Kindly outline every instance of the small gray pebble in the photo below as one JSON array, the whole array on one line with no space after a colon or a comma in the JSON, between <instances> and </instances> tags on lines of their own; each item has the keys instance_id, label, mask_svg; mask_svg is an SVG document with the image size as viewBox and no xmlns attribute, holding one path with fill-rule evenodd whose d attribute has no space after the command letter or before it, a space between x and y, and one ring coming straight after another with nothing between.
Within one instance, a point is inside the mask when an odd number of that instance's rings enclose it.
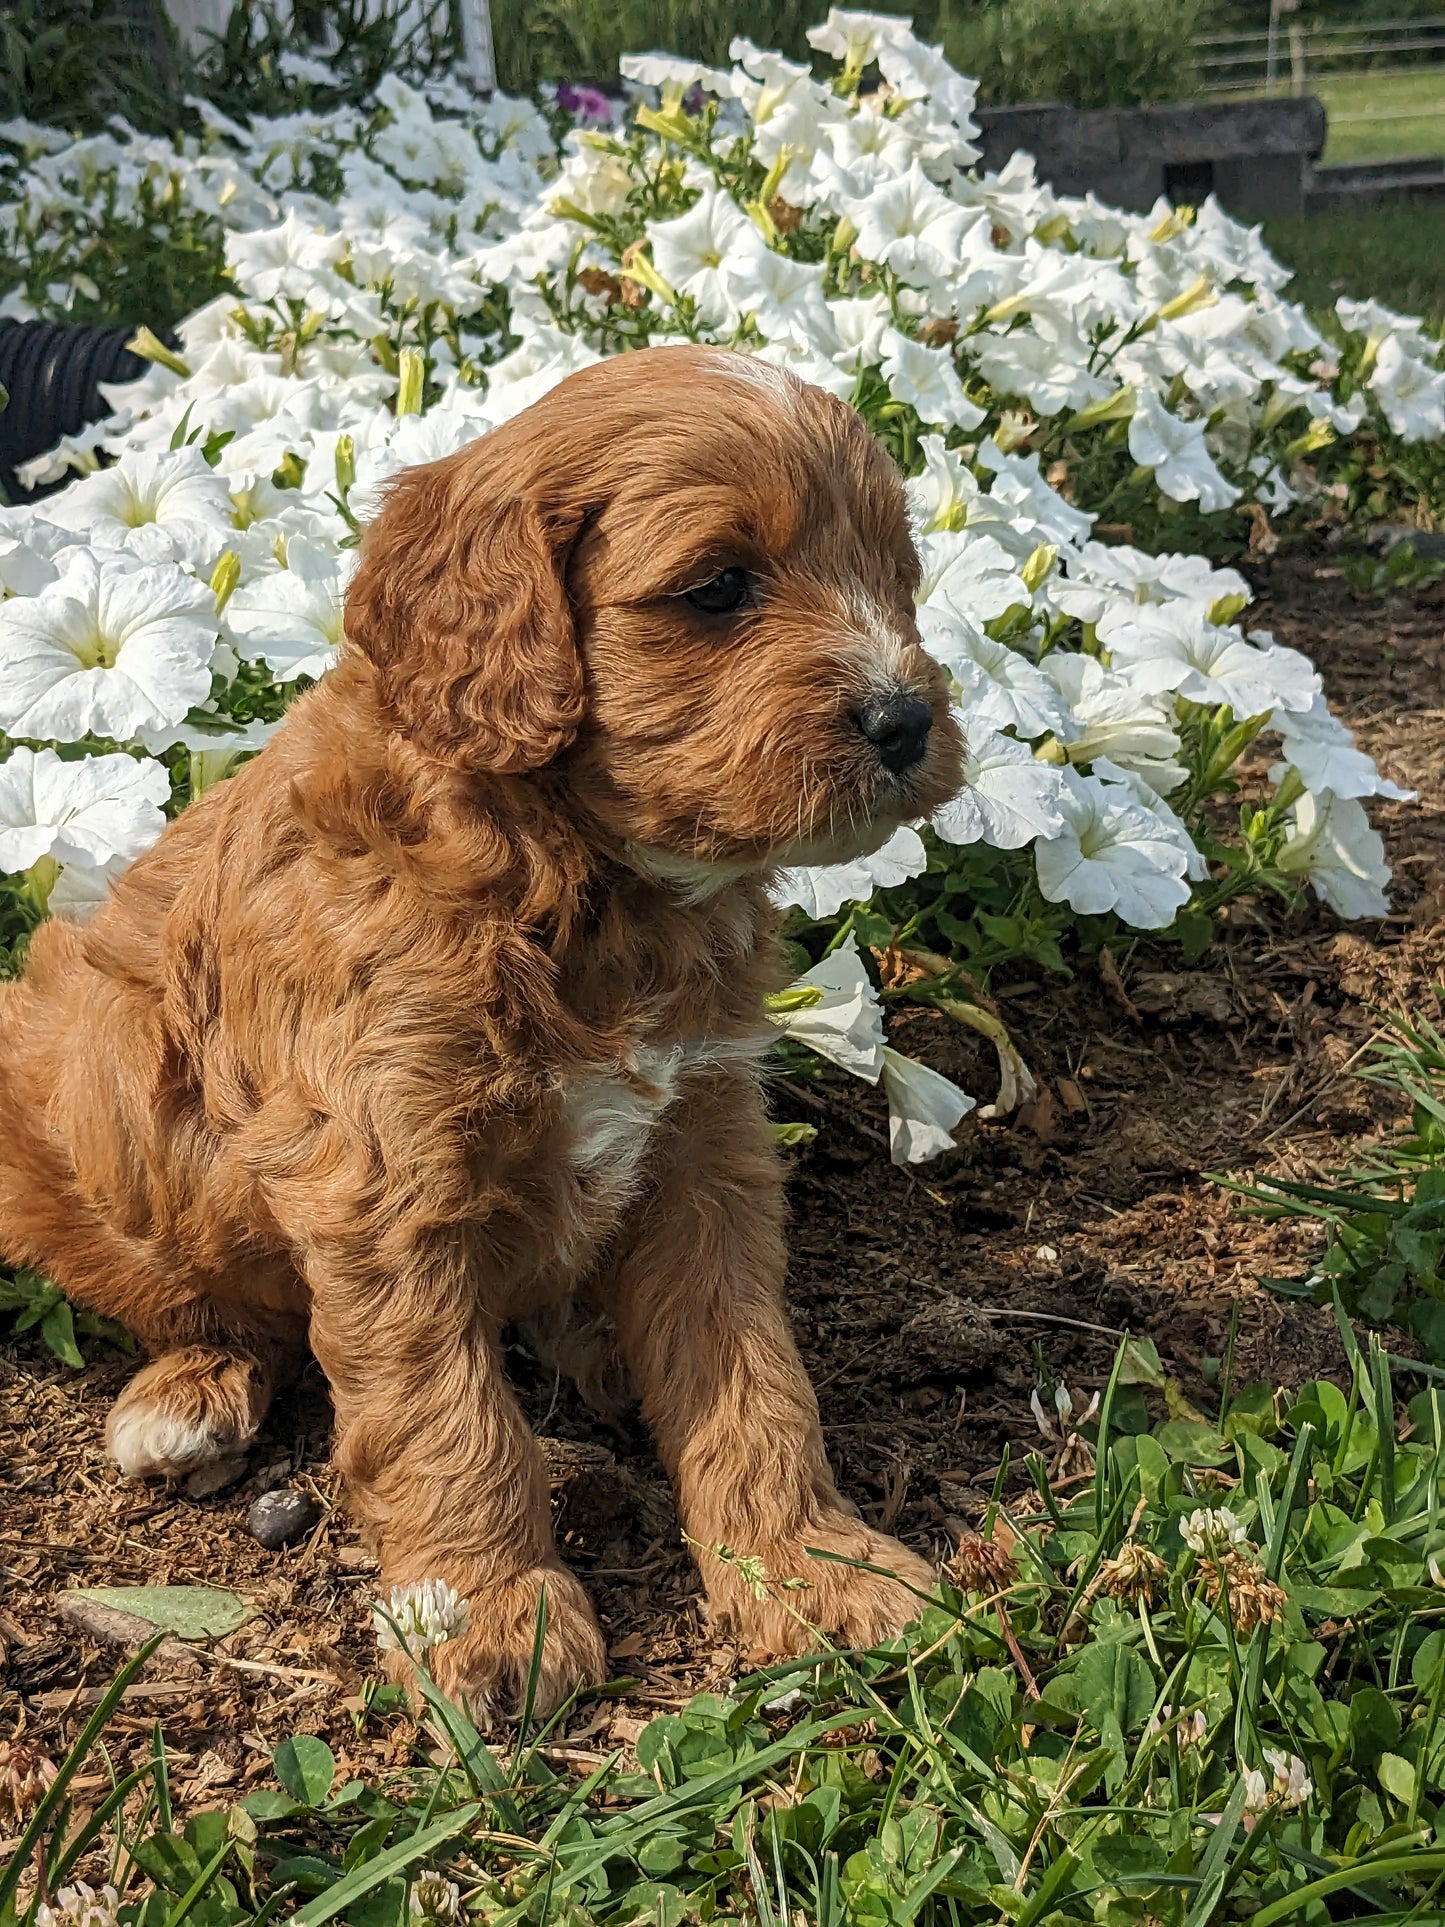
<instances>
[{"instance_id":1,"label":"small gray pebble","mask_svg":"<svg viewBox=\"0 0 1445 1927\"><path fill-rule=\"evenodd\" d=\"M265 1548L275 1550L287 1544L309 1529L320 1516L320 1509L311 1497L294 1487L281 1487L263 1493L253 1503L248 1513L247 1524L250 1534Z\"/></svg>"}]
</instances>

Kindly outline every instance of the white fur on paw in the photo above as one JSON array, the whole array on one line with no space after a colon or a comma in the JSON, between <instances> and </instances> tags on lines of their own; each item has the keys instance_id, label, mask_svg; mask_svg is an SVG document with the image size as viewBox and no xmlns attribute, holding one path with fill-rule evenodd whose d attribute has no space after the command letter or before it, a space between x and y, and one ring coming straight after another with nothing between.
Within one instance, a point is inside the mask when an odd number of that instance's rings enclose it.
<instances>
[{"instance_id":1,"label":"white fur on paw","mask_svg":"<svg viewBox=\"0 0 1445 1927\"><path fill-rule=\"evenodd\" d=\"M140 1400L129 1402L122 1400L111 1413L106 1439L107 1450L122 1474L129 1477L176 1476L234 1452L238 1441L232 1436L220 1436L206 1423L189 1422Z\"/></svg>"}]
</instances>

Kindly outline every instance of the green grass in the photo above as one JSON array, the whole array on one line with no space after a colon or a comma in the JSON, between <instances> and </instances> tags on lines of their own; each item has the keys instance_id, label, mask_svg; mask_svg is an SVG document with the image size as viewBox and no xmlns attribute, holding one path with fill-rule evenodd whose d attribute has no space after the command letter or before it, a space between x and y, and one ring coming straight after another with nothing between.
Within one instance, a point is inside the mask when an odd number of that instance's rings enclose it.
<instances>
[{"instance_id":1,"label":"green grass","mask_svg":"<svg viewBox=\"0 0 1445 1927\"><path fill-rule=\"evenodd\" d=\"M1401 72L1382 72L1336 79L1311 77L1310 90L1324 102L1329 116L1329 133L1324 157L1325 163L1342 163L1411 156L1445 156L1445 63Z\"/></svg>"},{"instance_id":2,"label":"green grass","mask_svg":"<svg viewBox=\"0 0 1445 1927\"><path fill-rule=\"evenodd\" d=\"M1297 272L1285 293L1313 309L1330 308L1341 293L1356 298L1374 297L1403 312L1421 314L1439 324L1445 321L1445 204L1392 203L1363 209L1311 214L1301 218L1272 220L1265 223L1265 238L1278 257Z\"/></svg>"},{"instance_id":3,"label":"green grass","mask_svg":"<svg viewBox=\"0 0 1445 1927\"><path fill-rule=\"evenodd\" d=\"M1004 1461L980 1533L967 1535L914 1634L888 1648L792 1660L651 1721L637 1739L635 1764L615 1752L586 1776L556 1759L547 1729L491 1747L420 1671L433 1737L382 1782L344 1781L325 1742L302 1733L274 1750L275 1780L229 1808L174 1817L165 1744L123 1774L103 1750L105 1727L141 1660L125 1668L37 1805L0 1880L0 1924L31 1927L36 1902L17 1899L21 1875L43 1866L48 1887L119 1879L121 1927L262 1927L273 1918L392 1927L467 1920L504 1927L744 1920L765 1927L1215 1927L1216 1923L1440 1922L1445 1879L1445 1598L1431 1578L1445 1547L1445 1401L1428 1389L1413 1399L1402 1431L1389 1355L1374 1341L1363 1351L1342 1318L1344 1389L1320 1380L1285 1402L1267 1385L1233 1388L1227 1354L1210 1414L1191 1408L1147 1341L1122 1345L1096 1425L1028 1460L1023 1486ZM72 1811L68 1785L91 1756L115 1791ZM396 1717L395 1694L363 1692L360 1719ZM807 1590L782 1593L805 1617Z\"/></svg>"}]
</instances>

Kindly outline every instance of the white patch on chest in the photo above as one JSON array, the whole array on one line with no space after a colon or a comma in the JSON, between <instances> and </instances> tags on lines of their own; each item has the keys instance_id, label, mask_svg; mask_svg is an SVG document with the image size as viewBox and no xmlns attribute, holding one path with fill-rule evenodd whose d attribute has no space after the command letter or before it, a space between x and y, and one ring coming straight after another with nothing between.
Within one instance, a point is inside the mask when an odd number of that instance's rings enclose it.
<instances>
[{"instance_id":1,"label":"white patch on chest","mask_svg":"<svg viewBox=\"0 0 1445 1927\"><path fill-rule=\"evenodd\" d=\"M691 1073L716 1066L754 1066L774 1040L769 1036L722 1040L698 1039L668 1047L636 1046L619 1069L590 1071L567 1082L563 1113L569 1130L568 1158L590 1207L611 1216L621 1211L636 1189L655 1127Z\"/></svg>"}]
</instances>

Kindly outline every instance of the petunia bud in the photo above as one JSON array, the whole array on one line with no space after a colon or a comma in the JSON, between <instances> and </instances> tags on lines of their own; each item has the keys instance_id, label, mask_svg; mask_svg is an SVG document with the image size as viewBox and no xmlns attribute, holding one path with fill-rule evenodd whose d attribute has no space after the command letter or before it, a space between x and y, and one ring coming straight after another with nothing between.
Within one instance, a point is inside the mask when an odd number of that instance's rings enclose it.
<instances>
[{"instance_id":1,"label":"petunia bud","mask_svg":"<svg viewBox=\"0 0 1445 1927\"><path fill-rule=\"evenodd\" d=\"M235 551L225 550L218 560L210 578L210 586L216 597L216 611L218 615L222 613L239 583L241 572L241 558Z\"/></svg>"}]
</instances>

